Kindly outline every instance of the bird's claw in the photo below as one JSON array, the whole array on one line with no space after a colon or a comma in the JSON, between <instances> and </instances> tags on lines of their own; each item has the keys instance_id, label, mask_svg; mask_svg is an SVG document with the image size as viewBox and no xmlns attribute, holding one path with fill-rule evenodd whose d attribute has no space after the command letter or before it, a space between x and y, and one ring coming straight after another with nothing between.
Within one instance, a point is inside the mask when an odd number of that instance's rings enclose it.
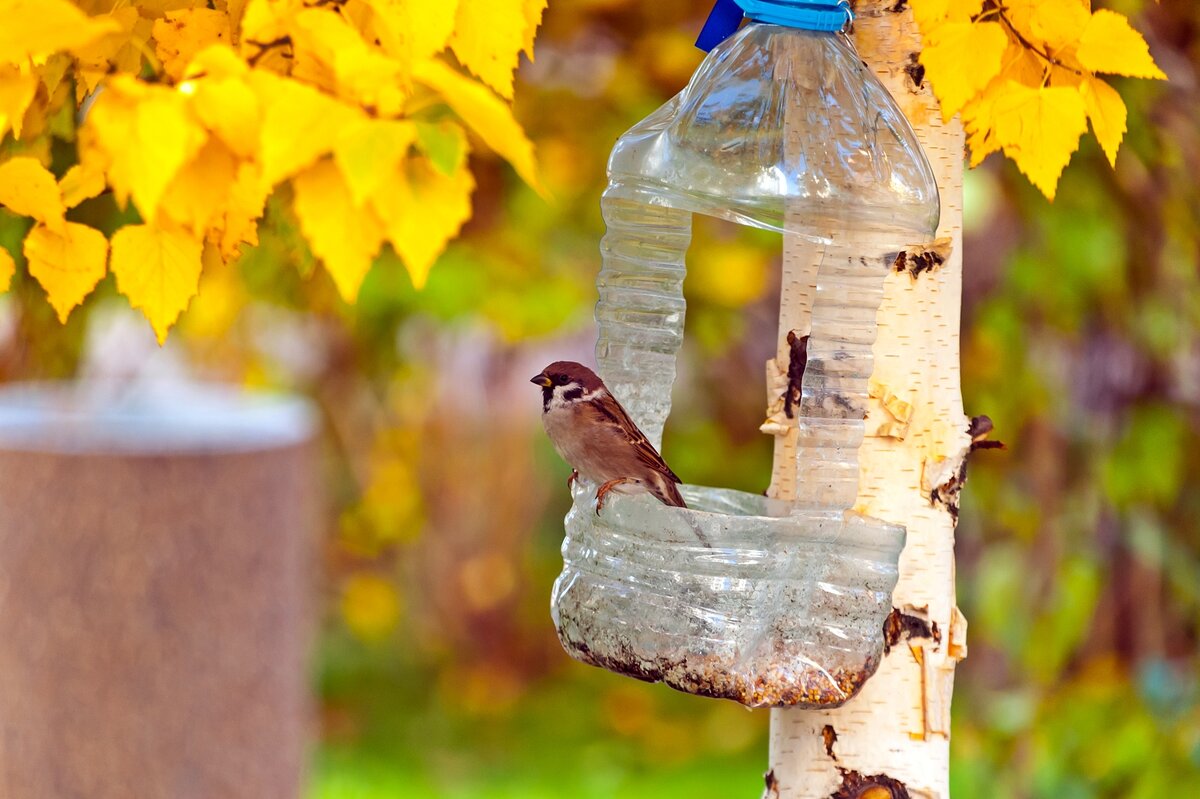
<instances>
[{"instance_id":1,"label":"bird's claw","mask_svg":"<svg viewBox=\"0 0 1200 799\"><path fill-rule=\"evenodd\" d=\"M596 498L596 515L599 515L604 505L607 495L610 493L619 485L630 481L624 478L620 478L608 481L601 485L597 491Z\"/></svg>"},{"instance_id":2,"label":"bird's claw","mask_svg":"<svg viewBox=\"0 0 1200 799\"><path fill-rule=\"evenodd\" d=\"M579 478L579 474L577 470L573 469L570 475L567 480L567 485L568 489L572 489L575 483Z\"/></svg>"}]
</instances>

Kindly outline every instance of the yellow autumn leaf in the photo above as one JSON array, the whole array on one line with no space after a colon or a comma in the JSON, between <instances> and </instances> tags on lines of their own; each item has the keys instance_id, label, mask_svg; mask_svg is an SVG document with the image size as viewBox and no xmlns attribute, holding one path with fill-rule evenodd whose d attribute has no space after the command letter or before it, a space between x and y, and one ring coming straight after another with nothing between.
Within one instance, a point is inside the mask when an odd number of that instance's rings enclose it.
<instances>
[{"instance_id":1,"label":"yellow autumn leaf","mask_svg":"<svg viewBox=\"0 0 1200 799\"><path fill-rule=\"evenodd\" d=\"M990 117L978 117L971 113L971 105L963 110L963 123L966 134L966 142L969 153L969 166L973 168L979 165L989 154L1000 151L1000 146L990 125Z\"/></svg>"},{"instance_id":2,"label":"yellow autumn leaf","mask_svg":"<svg viewBox=\"0 0 1200 799\"><path fill-rule=\"evenodd\" d=\"M260 133L260 157L263 181L270 187L311 165L332 149L343 129L350 123L363 117L362 111L338 101L303 83L256 69L246 79L257 96L262 110L262 123Z\"/></svg>"},{"instance_id":3,"label":"yellow autumn leaf","mask_svg":"<svg viewBox=\"0 0 1200 799\"><path fill-rule=\"evenodd\" d=\"M63 232L65 207L55 177L33 157L15 157L0 165L0 204L19 215L32 217L56 232Z\"/></svg>"},{"instance_id":4,"label":"yellow autumn leaf","mask_svg":"<svg viewBox=\"0 0 1200 799\"><path fill-rule=\"evenodd\" d=\"M1038 4L1042 0L1003 0L1002 11L1008 22L1024 35L1028 36L1032 30L1032 20ZM998 17L1000 9L995 13Z\"/></svg>"},{"instance_id":5,"label":"yellow autumn leaf","mask_svg":"<svg viewBox=\"0 0 1200 799\"><path fill-rule=\"evenodd\" d=\"M1080 87L1087 115L1091 123L1092 129L1111 166L1115 166L1115 162L1118 150L1127 129L1127 110L1124 102L1119 93L1105 82L1097 78L1088 77L1081 83Z\"/></svg>"},{"instance_id":6,"label":"yellow autumn leaf","mask_svg":"<svg viewBox=\"0 0 1200 799\"><path fill-rule=\"evenodd\" d=\"M228 44L211 44L197 51L187 66L184 72L185 79L208 78L212 79L229 78L243 78L250 72L251 66Z\"/></svg>"},{"instance_id":7,"label":"yellow autumn leaf","mask_svg":"<svg viewBox=\"0 0 1200 799\"><path fill-rule=\"evenodd\" d=\"M186 68L196 54L208 46L219 43L230 44L232 37L229 17L221 11L204 8L189 8L181 10L167 12L164 17L153 22L153 34L155 41L155 51L166 74L178 81L182 77Z\"/></svg>"},{"instance_id":8,"label":"yellow autumn leaf","mask_svg":"<svg viewBox=\"0 0 1200 799\"><path fill-rule=\"evenodd\" d=\"M922 51L919 58L940 101L943 119L947 121L962 109L967 102L994 79L1001 70L1002 58L1009 44L1009 39L1002 26L995 22L948 22L937 28L936 35Z\"/></svg>"},{"instance_id":9,"label":"yellow autumn leaf","mask_svg":"<svg viewBox=\"0 0 1200 799\"><path fill-rule=\"evenodd\" d=\"M364 106L383 116L394 116L400 113L408 93L408 74L399 62L366 43L356 30L339 14L323 8L309 8L295 14L289 29L295 50L292 73L295 78L313 82L340 96Z\"/></svg>"},{"instance_id":10,"label":"yellow autumn leaf","mask_svg":"<svg viewBox=\"0 0 1200 799\"><path fill-rule=\"evenodd\" d=\"M25 155L35 155L45 164L52 160L46 134L68 142L74 139L76 134L74 118L63 110L75 104L78 84L75 78L74 62L69 53L58 53L31 67L28 71L32 72L40 83L20 122L20 138L25 145L22 149Z\"/></svg>"},{"instance_id":11,"label":"yellow autumn leaf","mask_svg":"<svg viewBox=\"0 0 1200 799\"><path fill-rule=\"evenodd\" d=\"M1044 82L1045 64L1038 56L1015 41L1010 41L1002 58L1002 67L1000 72L984 90L969 101L962 109L961 116L967 138L971 167L978 166L988 155L1001 149L992 129L992 113L996 98L1001 94L1009 81L1015 81L1027 86L1039 86Z\"/></svg>"},{"instance_id":12,"label":"yellow autumn leaf","mask_svg":"<svg viewBox=\"0 0 1200 799\"><path fill-rule=\"evenodd\" d=\"M121 203L131 196L143 218L150 222L155 219L162 194L178 171L204 144L207 134L188 110L186 96L168 88L143 84L128 76L116 76L97 100L84 124L94 132L94 146L107 164L108 181Z\"/></svg>"},{"instance_id":13,"label":"yellow autumn leaf","mask_svg":"<svg viewBox=\"0 0 1200 799\"><path fill-rule=\"evenodd\" d=\"M106 187L103 173L86 164L77 164L69 169L58 183L64 206L71 208L88 199L98 196Z\"/></svg>"},{"instance_id":14,"label":"yellow autumn leaf","mask_svg":"<svg viewBox=\"0 0 1200 799\"><path fill-rule=\"evenodd\" d=\"M1010 80L996 98L992 111L995 136L1005 153L1047 198L1053 200L1061 173L1077 148L1081 135L1087 131L1087 117L1083 99L1079 91L1072 87L1029 87Z\"/></svg>"},{"instance_id":15,"label":"yellow autumn leaf","mask_svg":"<svg viewBox=\"0 0 1200 799\"><path fill-rule=\"evenodd\" d=\"M384 226L388 240L403 260L415 286L422 288L434 263L471 214L470 196L475 184L471 174L465 164L453 175L442 174L427 157L411 158L401 173L379 186L370 202Z\"/></svg>"},{"instance_id":16,"label":"yellow autumn leaf","mask_svg":"<svg viewBox=\"0 0 1200 799\"><path fill-rule=\"evenodd\" d=\"M58 51L79 48L119 28L115 22L101 17L90 18L68 0L0 0L0 62L20 64L29 59L38 60Z\"/></svg>"},{"instance_id":17,"label":"yellow autumn leaf","mask_svg":"<svg viewBox=\"0 0 1200 799\"><path fill-rule=\"evenodd\" d=\"M116 278L118 290L127 297L133 307L141 310L150 322L161 345L165 341L168 331L196 293L202 268L202 241L182 230L146 225L130 225L121 228L112 237L112 271Z\"/></svg>"},{"instance_id":18,"label":"yellow autumn leaf","mask_svg":"<svg viewBox=\"0 0 1200 799\"><path fill-rule=\"evenodd\" d=\"M100 231L78 223L67 222L60 234L41 224L34 225L25 238L24 249L28 271L42 286L60 321L65 323L72 309L81 303L105 275L108 250L108 242Z\"/></svg>"},{"instance_id":19,"label":"yellow autumn leaf","mask_svg":"<svg viewBox=\"0 0 1200 799\"><path fill-rule=\"evenodd\" d=\"M1165 79L1166 75L1156 66L1144 37L1131 26L1126 17L1111 10L1103 9L1094 12L1082 34L1076 55L1081 65L1093 72L1116 74L1133 77Z\"/></svg>"},{"instance_id":20,"label":"yellow autumn leaf","mask_svg":"<svg viewBox=\"0 0 1200 799\"><path fill-rule=\"evenodd\" d=\"M235 31L241 19L247 0L214 0L213 4L217 9L226 13L230 19Z\"/></svg>"},{"instance_id":21,"label":"yellow autumn leaf","mask_svg":"<svg viewBox=\"0 0 1200 799\"><path fill-rule=\"evenodd\" d=\"M12 256L6 248L0 246L0 293L4 293L10 288L12 279L15 274L16 269L15 262Z\"/></svg>"},{"instance_id":22,"label":"yellow autumn leaf","mask_svg":"<svg viewBox=\"0 0 1200 799\"><path fill-rule=\"evenodd\" d=\"M384 51L403 62L410 71L413 64L423 61L444 50L454 29L459 0L442 0L436 3L425 0L363 0L363 5L372 12L358 22L361 32L372 34L379 42Z\"/></svg>"},{"instance_id":23,"label":"yellow autumn leaf","mask_svg":"<svg viewBox=\"0 0 1200 799\"><path fill-rule=\"evenodd\" d=\"M248 55L258 48L253 42L265 43L285 37L292 14L301 9L304 5L298 0L249 0L244 6L241 18L240 32L241 36L240 43L244 47L249 45Z\"/></svg>"},{"instance_id":24,"label":"yellow autumn leaf","mask_svg":"<svg viewBox=\"0 0 1200 799\"><path fill-rule=\"evenodd\" d=\"M176 175L163 196L160 207L165 215L194 234L198 238L202 238L210 224L217 216L226 200L235 177L237 164L233 154L218 140L210 139L200 150Z\"/></svg>"},{"instance_id":25,"label":"yellow autumn leaf","mask_svg":"<svg viewBox=\"0 0 1200 799\"><path fill-rule=\"evenodd\" d=\"M243 162L238 164L236 176L218 218L209 234L209 239L216 244L223 260L228 262L237 257L242 244L257 245L258 220L262 216L270 188L264 185L258 165L253 162Z\"/></svg>"},{"instance_id":26,"label":"yellow autumn leaf","mask_svg":"<svg viewBox=\"0 0 1200 799\"><path fill-rule=\"evenodd\" d=\"M416 127L412 122L401 120L364 120L347 127L334 146L334 158L356 206L361 206L380 183L391 178L396 172L401 161L416 138Z\"/></svg>"},{"instance_id":27,"label":"yellow autumn leaf","mask_svg":"<svg viewBox=\"0 0 1200 799\"><path fill-rule=\"evenodd\" d=\"M295 177L293 206L303 232L314 254L321 259L333 279L342 298L350 304L355 301L362 283L383 241L383 228L369 208L355 208L350 190L335 164L326 158Z\"/></svg>"},{"instance_id":28,"label":"yellow autumn leaf","mask_svg":"<svg viewBox=\"0 0 1200 799\"><path fill-rule=\"evenodd\" d=\"M537 30L541 23L543 14L548 4L547 0L523 0L523 14L525 26L525 31L522 50L532 61L534 57L534 51L533 47Z\"/></svg>"},{"instance_id":29,"label":"yellow autumn leaf","mask_svg":"<svg viewBox=\"0 0 1200 799\"><path fill-rule=\"evenodd\" d=\"M447 104L490 148L508 161L526 183L539 190L533 147L513 115L511 107L486 88L437 60L430 60L419 66L414 73L414 78L440 94Z\"/></svg>"},{"instance_id":30,"label":"yellow autumn leaf","mask_svg":"<svg viewBox=\"0 0 1200 799\"><path fill-rule=\"evenodd\" d=\"M136 0L138 7L148 16L156 18L164 16L168 12L192 8L208 6L208 0ZM111 3L113 0L105 0Z\"/></svg>"},{"instance_id":31,"label":"yellow autumn leaf","mask_svg":"<svg viewBox=\"0 0 1200 799\"><path fill-rule=\"evenodd\" d=\"M214 4L218 10L225 11L231 21L231 26L236 39L239 28L247 0L215 0Z\"/></svg>"},{"instance_id":32,"label":"yellow autumn leaf","mask_svg":"<svg viewBox=\"0 0 1200 799\"><path fill-rule=\"evenodd\" d=\"M144 58L152 52L149 43L153 29L153 21L142 17L134 6L126 6L104 10L105 17L114 24L114 29L86 45L73 50L77 60L79 77L83 85L84 93L90 94L113 71L135 74L139 72Z\"/></svg>"},{"instance_id":33,"label":"yellow autumn leaf","mask_svg":"<svg viewBox=\"0 0 1200 799\"><path fill-rule=\"evenodd\" d=\"M31 72L24 72L15 65L0 64L0 140L10 128L15 139L20 139L23 120L26 112L33 102L39 83L38 76Z\"/></svg>"},{"instance_id":34,"label":"yellow autumn leaf","mask_svg":"<svg viewBox=\"0 0 1200 799\"><path fill-rule=\"evenodd\" d=\"M1066 50L1074 47L1078 42L1091 16L1089 4L1084 0L1024 0L1030 4L1029 23L1029 30L1021 32L1029 38L1041 43L1050 54L1061 58Z\"/></svg>"},{"instance_id":35,"label":"yellow autumn leaf","mask_svg":"<svg viewBox=\"0 0 1200 799\"><path fill-rule=\"evenodd\" d=\"M261 126L261 109L258 97L245 80L249 69L243 60L227 47L216 45L203 50L190 64L185 74L202 76L186 80L179 88L190 97L190 107L203 125L241 159L252 159L258 154Z\"/></svg>"},{"instance_id":36,"label":"yellow autumn leaf","mask_svg":"<svg viewBox=\"0 0 1200 799\"><path fill-rule=\"evenodd\" d=\"M911 0L911 5L915 20L924 32L945 21L965 22L980 13L984 0Z\"/></svg>"},{"instance_id":37,"label":"yellow autumn leaf","mask_svg":"<svg viewBox=\"0 0 1200 799\"><path fill-rule=\"evenodd\" d=\"M997 87L1002 86L1009 80L1013 80L1028 86L1036 87L1046 83L1047 65L1039 56L1019 43L1010 40L1002 58L1002 67L1000 72L996 77L993 82Z\"/></svg>"},{"instance_id":38,"label":"yellow autumn leaf","mask_svg":"<svg viewBox=\"0 0 1200 799\"><path fill-rule=\"evenodd\" d=\"M506 99L511 100L513 96L513 74L517 66L520 52L525 45L527 24L524 9L525 0L459 0L456 22L450 41L451 48L461 63Z\"/></svg>"},{"instance_id":39,"label":"yellow autumn leaf","mask_svg":"<svg viewBox=\"0 0 1200 799\"><path fill-rule=\"evenodd\" d=\"M69 82L69 73L75 60L70 54L60 53L45 60L45 62L35 66L32 70L39 76L48 96L52 96L58 92L65 82Z\"/></svg>"}]
</instances>

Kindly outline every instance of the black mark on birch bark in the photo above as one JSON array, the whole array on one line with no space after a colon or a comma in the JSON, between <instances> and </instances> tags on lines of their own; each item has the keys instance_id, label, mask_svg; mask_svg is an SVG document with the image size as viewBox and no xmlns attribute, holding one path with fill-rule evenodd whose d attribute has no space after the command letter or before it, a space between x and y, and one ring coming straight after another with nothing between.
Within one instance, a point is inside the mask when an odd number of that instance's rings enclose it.
<instances>
[{"instance_id":1,"label":"black mark on birch bark","mask_svg":"<svg viewBox=\"0 0 1200 799\"><path fill-rule=\"evenodd\" d=\"M925 68L919 61L919 53L909 53L907 65L903 68L906 74L912 83L912 89L917 92L922 88L925 75Z\"/></svg>"},{"instance_id":2,"label":"black mark on birch bark","mask_svg":"<svg viewBox=\"0 0 1200 799\"><path fill-rule=\"evenodd\" d=\"M807 349L809 336L797 336L794 330L787 333L787 342L789 346L788 383L784 399L784 413L788 419L794 418L793 406L798 405L802 398L802 381L807 362Z\"/></svg>"},{"instance_id":3,"label":"black mark on birch bark","mask_svg":"<svg viewBox=\"0 0 1200 799\"><path fill-rule=\"evenodd\" d=\"M838 736L832 725L826 724L822 729L822 736L826 753L832 760L836 761L837 757L834 751L834 744L836 743Z\"/></svg>"},{"instance_id":4,"label":"black mark on birch bark","mask_svg":"<svg viewBox=\"0 0 1200 799\"><path fill-rule=\"evenodd\" d=\"M778 781L774 774L773 768L764 774L765 787L763 799L779 799L780 795L780 790Z\"/></svg>"},{"instance_id":5,"label":"black mark on birch bark","mask_svg":"<svg viewBox=\"0 0 1200 799\"><path fill-rule=\"evenodd\" d=\"M970 418L968 429L971 442L958 468L950 479L932 489L930 495L931 505L945 508L955 522L957 522L959 511L960 494L967 477L967 468L970 455L977 450L990 449L1006 449L1004 443L987 438L995 427L992 421L986 414Z\"/></svg>"},{"instance_id":6,"label":"black mark on birch bark","mask_svg":"<svg viewBox=\"0 0 1200 799\"><path fill-rule=\"evenodd\" d=\"M925 272L932 271L944 264L948 256L948 249L942 249L935 244L928 247L920 247L898 253L893 264L893 269L897 272L908 272L909 276L914 280Z\"/></svg>"},{"instance_id":7,"label":"black mark on birch bark","mask_svg":"<svg viewBox=\"0 0 1200 799\"><path fill-rule=\"evenodd\" d=\"M936 622L922 617L928 614L928 608L917 609L909 608L914 612L906 613L895 607L884 622L884 650L886 655L892 648L903 639L923 638L932 640L936 643L941 643L941 632Z\"/></svg>"},{"instance_id":8,"label":"black mark on birch bark","mask_svg":"<svg viewBox=\"0 0 1200 799\"><path fill-rule=\"evenodd\" d=\"M858 772L839 767L842 782L838 789L829 799L911 799L906 786L901 782L884 774L865 776Z\"/></svg>"},{"instance_id":9,"label":"black mark on birch bark","mask_svg":"<svg viewBox=\"0 0 1200 799\"><path fill-rule=\"evenodd\" d=\"M926 244L910 246L905 250L889 257L893 271L900 273L907 272L911 279L915 280L923 273L937 270L949 259L953 248L953 240L949 237L942 237Z\"/></svg>"}]
</instances>

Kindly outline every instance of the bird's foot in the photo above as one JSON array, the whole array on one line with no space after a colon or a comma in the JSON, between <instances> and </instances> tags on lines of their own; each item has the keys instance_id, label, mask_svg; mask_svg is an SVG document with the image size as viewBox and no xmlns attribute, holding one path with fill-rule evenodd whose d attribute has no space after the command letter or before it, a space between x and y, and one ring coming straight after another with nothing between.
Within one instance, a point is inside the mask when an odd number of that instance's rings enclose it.
<instances>
[{"instance_id":1,"label":"bird's foot","mask_svg":"<svg viewBox=\"0 0 1200 799\"><path fill-rule=\"evenodd\" d=\"M608 494L614 490L617 486L627 483L634 482L627 478L617 478L604 483L598 488L596 498L596 514L598 515L603 507Z\"/></svg>"}]
</instances>

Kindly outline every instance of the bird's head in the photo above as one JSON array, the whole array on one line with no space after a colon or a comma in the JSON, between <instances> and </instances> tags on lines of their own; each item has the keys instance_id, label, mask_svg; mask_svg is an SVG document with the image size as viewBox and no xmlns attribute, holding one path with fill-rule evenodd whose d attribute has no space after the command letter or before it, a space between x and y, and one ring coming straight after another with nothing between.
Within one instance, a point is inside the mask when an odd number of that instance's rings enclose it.
<instances>
[{"instance_id":1,"label":"bird's head","mask_svg":"<svg viewBox=\"0 0 1200 799\"><path fill-rule=\"evenodd\" d=\"M592 370L581 364L569 361L557 361L549 365L530 381L542 387L545 410L590 398L605 389L603 382Z\"/></svg>"}]
</instances>

